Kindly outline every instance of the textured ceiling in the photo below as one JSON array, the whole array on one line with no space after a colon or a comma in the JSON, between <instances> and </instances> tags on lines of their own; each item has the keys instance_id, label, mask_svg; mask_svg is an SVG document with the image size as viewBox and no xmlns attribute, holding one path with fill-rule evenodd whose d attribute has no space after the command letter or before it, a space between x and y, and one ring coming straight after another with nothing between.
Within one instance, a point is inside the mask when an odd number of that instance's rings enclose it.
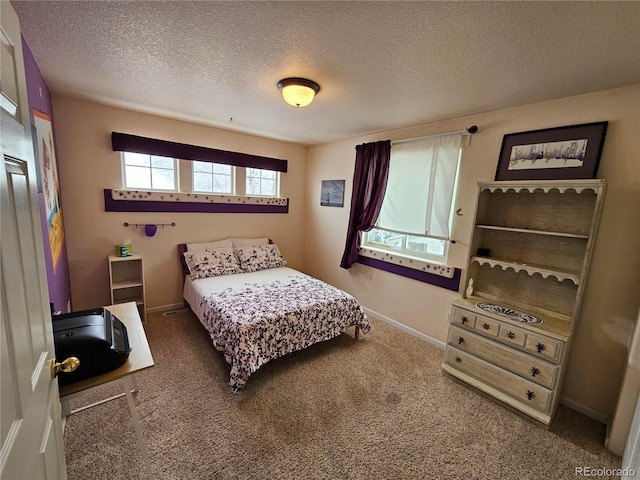
<instances>
[{"instance_id":1,"label":"textured ceiling","mask_svg":"<svg viewBox=\"0 0 640 480\"><path fill-rule=\"evenodd\" d=\"M12 1L24 35L51 90L108 104L305 144L315 144L434 121L640 83L640 2L325 2L303 1L276 2L116 1ZM306 77L319 83L322 89L311 106L299 109L286 105L275 85L280 79L292 76Z\"/></svg>"}]
</instances>

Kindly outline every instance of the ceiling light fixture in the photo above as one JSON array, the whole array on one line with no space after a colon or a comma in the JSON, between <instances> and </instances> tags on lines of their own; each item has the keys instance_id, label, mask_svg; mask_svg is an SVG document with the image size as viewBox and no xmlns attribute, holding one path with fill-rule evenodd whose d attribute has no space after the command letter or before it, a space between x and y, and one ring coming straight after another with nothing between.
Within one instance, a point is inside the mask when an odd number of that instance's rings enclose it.
<instances>
[{"instance_id":1,"label":"ceiling light fixture","mask_svg":"<svg viewBox=\"0 0 640 480\"><path fill-rule=\"evenodd\" d=\"M277 82L278 89L281 90L284 100L289 104L296 107L303 107L309 105L313 100L315 96L320 90L320 86L316 83L310 80L302 78L287 78Z\"/></svg>"}]
</instances>

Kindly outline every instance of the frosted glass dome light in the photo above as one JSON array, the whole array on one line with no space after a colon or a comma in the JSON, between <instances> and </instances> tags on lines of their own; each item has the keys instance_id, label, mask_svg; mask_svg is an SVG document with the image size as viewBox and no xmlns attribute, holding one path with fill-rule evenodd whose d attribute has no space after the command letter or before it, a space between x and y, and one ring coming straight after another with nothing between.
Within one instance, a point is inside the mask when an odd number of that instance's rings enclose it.
<instances>
[{"instance_id":1,"label":"frosted glass dome light","mask_svg":"<svg viewBox=\"0 0 640 480\"><path fill-rule=\"evenodd\" d=\"M320 89L319 85L313 81L301 78L286 78L277 83L277 87L281 90L284 100L289 104L296 107L303 107L310 104Z\"/></svg>"}]
</instances>

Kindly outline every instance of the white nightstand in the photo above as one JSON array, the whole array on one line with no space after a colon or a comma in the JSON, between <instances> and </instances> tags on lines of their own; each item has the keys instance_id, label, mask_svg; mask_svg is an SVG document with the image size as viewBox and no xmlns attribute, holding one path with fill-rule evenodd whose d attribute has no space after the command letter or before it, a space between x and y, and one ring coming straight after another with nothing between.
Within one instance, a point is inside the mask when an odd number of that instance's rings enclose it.
<instances>
[{"instance_id":1,"label":"white nightstand","mask_svg":"<svg viewBox=\"0 0 640 480\"><path fill-rule=\"evenodd\" d=\"M109 265L109 275L111 300L112 304L119 304L134 301L138 308L141 320L146 321L145 293L143 262L142 256L138 254L134 254L126 257L120 257L113 255L109 255L108 259Z\"/></svg>"}]
</instances>

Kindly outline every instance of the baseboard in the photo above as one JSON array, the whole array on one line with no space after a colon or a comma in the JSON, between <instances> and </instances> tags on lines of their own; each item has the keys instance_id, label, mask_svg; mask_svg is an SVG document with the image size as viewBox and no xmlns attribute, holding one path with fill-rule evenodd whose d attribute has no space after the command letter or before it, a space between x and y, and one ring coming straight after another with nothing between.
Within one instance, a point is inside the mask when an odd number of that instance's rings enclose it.
<instances>
[{"instance_id":1,"label":"baseboard","mask_svg":"<svg viewBox=\"0 0 640 480\"><path fill-rule=\"evenodd\" d=\"M583 405L567 398L568 397L561 397L560 403L588 417L601 423L606 425L608 423L609 417L597 411Z\"/></svg>"},{"instance_id":2,"label":"baseboard","mask_svg":"<svg viewBox=\"0 0 640 480\"><path fill-rule=\"evenodd\" d=\"M168 311L177 310L184 308L184 304L182 302L180 303L172 304L155 307L147 309L147 314L166 312Z\"/></svg>"},{"instance_id":3,"label":"baseboard","mask_svg":"<svg viewBox=\"0 0 640 480\"><path fill-rule=\"evenodd\" d=\"M364 307L363 308L367 314L377 318L395 327L421 339L443 350L445 349L445 343L441 341L435 339L416 330L390 318L372 310L368 308Z\"/></svg>"}]
</instances>

